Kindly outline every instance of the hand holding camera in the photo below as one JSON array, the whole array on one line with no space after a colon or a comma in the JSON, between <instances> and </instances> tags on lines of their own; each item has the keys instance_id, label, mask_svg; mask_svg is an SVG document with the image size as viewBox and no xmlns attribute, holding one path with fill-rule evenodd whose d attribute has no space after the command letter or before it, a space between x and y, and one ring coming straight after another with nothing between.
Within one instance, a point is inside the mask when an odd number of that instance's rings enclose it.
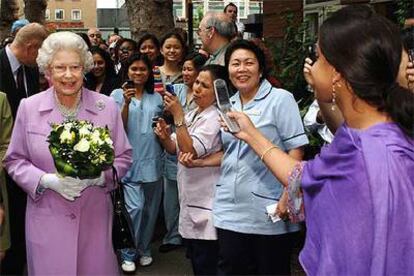
<instances>
[{"instance_id":1,"label":"hand holding camera","mask_svg":"<svg viewBox=\"0 0 414 276\"><path fill-rule=\"evenodd\" d=\"M164 104L165 110L170 112L174 117L184 117L184 112L180 103L177 96L174 94L169 93L171 92L166 92L163 98L164 100Z\"/></svg>"},{"instance_id":2,"label":"hand holding camera","mask_svg":"<svg viewBox=\"0 0 414 276\"><path fill-rule=\"evenodd\" d=\"M308 57L305 59L303 71L304 75L306 81L310 87L309 90L313 91L314 82L312 74L312 67L315 62L316 62L317 58L317 53L316 44L313 44L308 46Z\"/></svg>"},{"instance_id":3,"label":"hand holding camera","mask_svg":"<svg viewBox=\"0 0 414 276\"><path fill-rule=\"evenodd\" d=\"M127 80L122 86L122 88L124 92L124 99L126 104L129 104L131 101L132 97L134 97L136 92L136 90L134 82L131 80Z\"/></svg>"},{"instance_id":4,"label":"hand holding camera","mask_svg":"<svg viewBox=\"0 0 414 276\"><path fill-rule=\"evenodd\" d=\"M165 140L169 138L170 136L169 126L167 124L161 117L154 117L153 120L153 125L154 133L158 136L160 140ZM155 126L154 124L155 122Z\"/></svg>"},{"instance_id":5,"label":"hand holding camera","mask_svg":"<svg viewBox=\"0 0 414 276\"><path fill-rule=\"evenodd\" d=\"M311 61L311 64L315 63L318 57L317 52L317 44L315 43L308 46L308 57Z\"/></svg>"}]
</instances>

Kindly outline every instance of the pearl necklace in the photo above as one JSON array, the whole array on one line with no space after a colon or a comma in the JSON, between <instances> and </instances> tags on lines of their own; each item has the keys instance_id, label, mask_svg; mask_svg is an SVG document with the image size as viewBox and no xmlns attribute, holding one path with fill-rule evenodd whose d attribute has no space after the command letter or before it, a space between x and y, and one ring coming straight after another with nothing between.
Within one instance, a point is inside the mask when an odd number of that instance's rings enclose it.
<instances>
[{"instance_id":1,"label":"pearl necklace","mask_svg":"<svg viewBox=\"0 0 414 276\"><path fill-rule=\"evenodd\" d=\"M70 108L66 107L65 105L61 104L57 96L57 94L55 90L54 93L55 99L57 106L57 107L62 116L66 118L64 119L76 119L80 106L81 92L79 91L76 96L75 105L74 107Z\"/></svg>"}]
</instances>

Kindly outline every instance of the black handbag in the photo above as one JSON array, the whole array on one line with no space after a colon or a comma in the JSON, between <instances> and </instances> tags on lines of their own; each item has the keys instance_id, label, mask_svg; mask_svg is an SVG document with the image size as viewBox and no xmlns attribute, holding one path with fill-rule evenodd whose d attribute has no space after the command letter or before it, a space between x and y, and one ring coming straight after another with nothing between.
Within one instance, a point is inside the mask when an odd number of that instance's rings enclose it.
<instances>
[{"instance_id":1,"label":"black handbag","mask_svg":"<svg viewBox=\"0 0 414 276\"><path fill-rule=\"evenodd\" d=\"M113 206L113 220L112 235L112 239L114 250L118 250L126 248L136 248L133 234L132 229L132 222L128 212L125 206L124 194L123 189L123 184L119 181L117 171L113 166L113 180L116 187L111 193L111 197Z\"/></svg>"}]
</instances>

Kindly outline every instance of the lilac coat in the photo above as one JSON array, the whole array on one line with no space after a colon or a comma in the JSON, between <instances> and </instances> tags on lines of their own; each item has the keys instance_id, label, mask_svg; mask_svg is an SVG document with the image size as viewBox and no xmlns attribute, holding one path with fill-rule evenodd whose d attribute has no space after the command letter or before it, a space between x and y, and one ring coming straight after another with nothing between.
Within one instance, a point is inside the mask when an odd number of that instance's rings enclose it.
<instances>
[{"instance_id":1,"label":"lilac coat","mask_svg":"<svg viewBox=\"0 0 414 276\"><path fill-rule=\"evenodd\" d=\"M20 103L10 145L5 158L5 166L8 172L16 182L28 195L26 218L26 240L29 275L88 275L92 274L107 275L118 274L117 261L111 244L112 206L109 192L113 187L111 170L106 171L106 184L104 188L94 186L84 190L81 196L72 202L65 199L57 193L48 189L41 195L36 194L36 189L42 175L46 173L52 173L56 171L46 140L51 130L50 123L59 123L64 120L56 106L52 88L24 100ZM108 97L83 88L81 106L77 118L91 121L98 126L108 126L111 132L115 150L115 166L121 178L130 167L132 151L124 131L119 111L114 101Z\"/></svg>"}]
</instances>

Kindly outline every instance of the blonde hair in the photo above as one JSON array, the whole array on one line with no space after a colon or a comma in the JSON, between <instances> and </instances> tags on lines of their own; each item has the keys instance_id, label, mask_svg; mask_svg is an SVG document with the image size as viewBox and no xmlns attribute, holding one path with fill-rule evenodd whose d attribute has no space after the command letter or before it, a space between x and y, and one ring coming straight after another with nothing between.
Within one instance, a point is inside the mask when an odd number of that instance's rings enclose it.
<instances>
[{"instance_id":1,"label":"blonde hair","mask_svg":"<svg viewBox=\"0 0 414 276\"><path fill-rule=\"evenodd\" d=\"M23 45L28 42L35 40L41 42L45 39L47 38L48 34L47 29L46 31L45 27L38 23L30 23L20 28L16 35L13 42L19 45Z\"/></svg>"}]
</instances>

